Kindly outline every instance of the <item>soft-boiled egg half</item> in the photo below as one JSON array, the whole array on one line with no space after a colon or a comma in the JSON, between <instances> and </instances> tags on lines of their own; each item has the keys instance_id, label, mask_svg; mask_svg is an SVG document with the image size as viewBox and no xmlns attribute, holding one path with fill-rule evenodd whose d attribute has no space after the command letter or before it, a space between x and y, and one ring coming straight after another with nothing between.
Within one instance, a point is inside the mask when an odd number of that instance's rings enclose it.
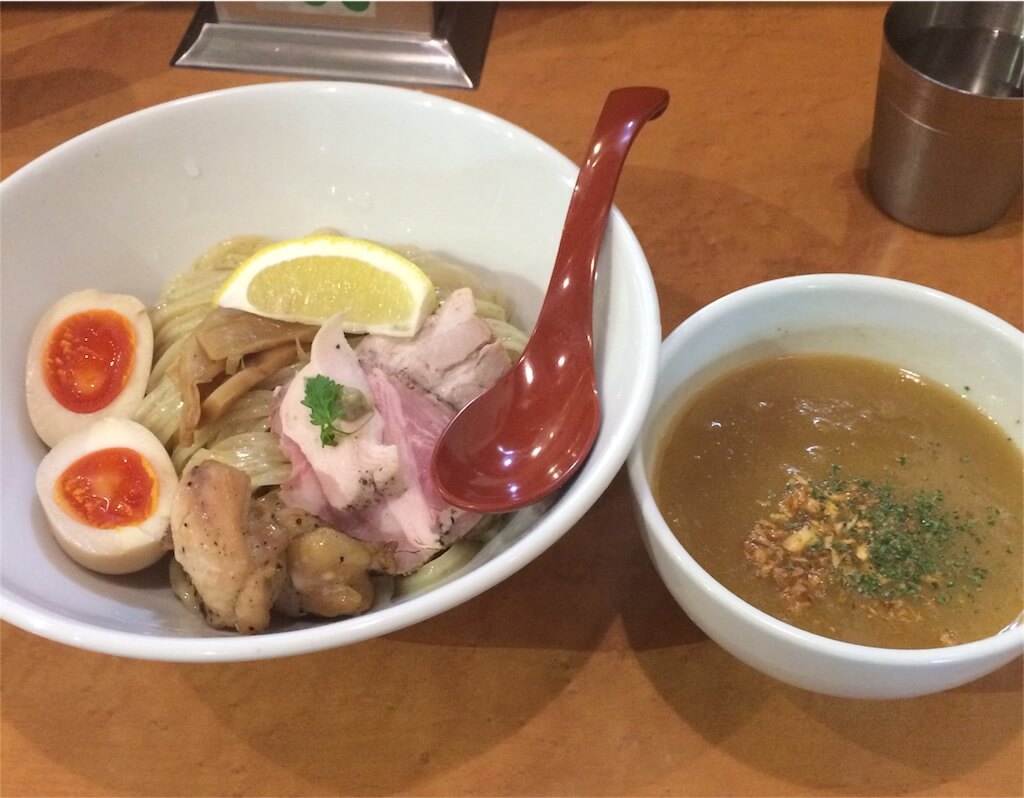
<instances>
[{"instance_id":1,"label":"soft-boiled egg half","mask_svg":"<svg viewBox=\"0 0 1024 798\"><path fill-rule=\"evenodd\" d=\"M63 297L46 311L35 328L29 346L26 368L26 397L30 419L39 437L51 448L68 434L98 419L108 417L131 417L142 401L152 365L153 341L152 325L144 305L133 296L84 290Z\"/></svg>"},{"instance_id":2,"label":"soft-boiled egg half","mask_svg":"<svg viewBox=\"0 0 1024 798\"><path fill-rule=\"evenodd\" d=\"M163 542L169 527L171 505L178 481L171 459L161 443L147 428L129 419L105 418L65 437L41 460L36 477L37 493L57 542L72 559L89 569L106 574L122 574L136 571L155 563L167 550Z\"/></svg>"}]
</instances>

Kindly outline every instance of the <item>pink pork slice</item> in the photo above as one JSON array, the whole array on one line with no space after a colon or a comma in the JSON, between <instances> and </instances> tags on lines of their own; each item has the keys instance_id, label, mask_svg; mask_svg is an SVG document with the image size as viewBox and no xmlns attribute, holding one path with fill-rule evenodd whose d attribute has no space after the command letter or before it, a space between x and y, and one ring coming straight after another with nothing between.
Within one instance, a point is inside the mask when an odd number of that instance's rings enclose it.
<instances>
[{"instance_id":1,"label":"pink pork slice","mask_svg":"<svg viewBox=\"0 0 1024 798\"><path fill-rule=\"evenodd\" d=\"M470 289L464 288L453 292L427 321L415 337L405 339L379 335L367 336L356 348L361 363L377 365L390 374L403 377L456 409L460 409L493 385L512 365L503 344L495 339L490 327L476 315L476 305Z\"/></svg>"},{"instance_id":2,"label":"pink pork slice","mask_svg":"<svg viewBox=\"0 0 1024 798\"><path fill-rule=\"evenodd\" d=\"M328 322L314 340L311 360L286 390L275 421L284 453L292 460L292 474L282 490L284 501L320 516L353 537L370 542L393 542L398 573L412 572L475 526L481 516L450 506L438 495L429 473L430 456L441 433L459 409L489 387L512 365L503 346L494 339L489 326L475 314L475 303L468 288L454 292L426 322L416 337L403 339L375 335L364 338L353 354L342 333ZM370 421L354 434L340 438L336 446L324 448L302 402L306 376L323 373L341 384L358 389L371 397L376 411Z\"/></svg>"},{"instance_id":3,"label":"pink pork slice","mask_svg":"<svg viewBox=\"0 0 1024 798\"><path fill-rule=\"evenodd\" d=\"M319 374L325 375L342 385L362 391L369 399L371 392L367 378L339 325L329 322L317 334L312 345L310 361L283 390L272 424L279 437L282 450L292 463L292 472L282 487L282 499L287 504L304 510L331 522L333 509L356 510L379 501L382 496L400 493L405 487L402 482L398 448L383 441L384 419L375 412L366 423L354 433L339 438L338 446L323 446L320 437L320 428L310 422L310 409L304 405L306 379Z\"/></svg>"}]
</instances>

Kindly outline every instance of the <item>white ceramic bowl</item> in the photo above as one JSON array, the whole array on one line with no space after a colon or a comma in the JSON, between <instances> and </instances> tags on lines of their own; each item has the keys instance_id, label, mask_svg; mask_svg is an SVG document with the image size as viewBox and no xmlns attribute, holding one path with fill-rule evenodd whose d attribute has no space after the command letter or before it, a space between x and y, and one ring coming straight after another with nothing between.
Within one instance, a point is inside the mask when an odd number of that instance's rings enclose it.
<instances>
[{"instance_id":1,"label":"white ceramic bowl","mask_svg":"<svg viewBox=\"0 0 1024 798\"><path fill-rule=\"evenodd\" d=\"M1024 628L1020 620L1011 628L986 640L945 648L921 650L884 649L844 643L800 630L752 607L719 584L693 559L667 526L653 498L649 481L657 446L674 411L719 376L754 360L791 352L827 352L865 356L903 366L959 391L970 384L970 399L1022 446L1024 402L1024 333L965 301L918 285L879 277L831 274L785 278L744 288L703 308L680 325L662 344L658 380L649 416L628 461L629 475L649 554L668 589L693 621L722 647L751 666L782 681L817 692L846 697L877 698L907 697L939 691L974 680L1011 661L1024 650Z\"/></svg>"},{"instance_id":2,"label":"white ceramic bowl","mask_svg":"<svg viewBox=\"0 0 1024 798\"><path fill-rule=\"evenodd\" d=\"M85 571L67 559L49 534L33 488L34 470L44 452L27 419L23 392L25 351L34 324L47 305L67 292L88 287L133 294L152 302L165 281L217 240L245 232L289 239L326 225L383 242L414 244L481 267L512 301L519 324L532 327L550 273L577 167L548 145L506 121L461 104L414 91L359 84L290 82L222 91L183 99L128 115L69 141L10 176L0 187L2 222L2 396L2 617L23 628L66 644L125 656L182 661L253 659L301 653L361 641L413 624L459 604L500 582L543 552L584 514L619 470L643 421L655 381L660 330L656 291L642 250L621 213L613 211L600 262L595 315L599 391L607 419L589 460L569 487L547 509L529 508L517 514L457 577L426 593L383 603L364 616L333 622L306 621L249 638L213 631L183 608L167 587L163 572L111 579ZM591 131L585 122L578 131L581 156Z\"/></svg>"}]
</instances>

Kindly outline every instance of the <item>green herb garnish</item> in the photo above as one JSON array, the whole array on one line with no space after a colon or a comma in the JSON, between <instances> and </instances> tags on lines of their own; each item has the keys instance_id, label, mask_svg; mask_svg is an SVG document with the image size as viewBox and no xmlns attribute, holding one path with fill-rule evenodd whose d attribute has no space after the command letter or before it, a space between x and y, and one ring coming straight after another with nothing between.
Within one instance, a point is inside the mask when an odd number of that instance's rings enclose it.
<instances>
[{"instance_id":1,"label":"green herb garnish","mask_svg":"<svg viewBox=\"0 0 1024 798\"><path fill-rule=\"evenodd\" d=\"M747 541L749 554L762 576L781 582L782 593L798 605L824 593L829 585L842 587L895 611L906 601L935 601L940 603L971 598L981 588L989 573L971 561L970 540L979 546L985 543L975 520L945 506L944 493L939 490L902 493L891 485L860 477L844 477L839 466L834 464L825 478L816 480L797 475L786 486L786 495L775 512L758 522ZM995 508L989 508L989 525L995 525Z\"/></svg>"},{"instance_id":2,"label":"green herb garnish","mask_svg":"<svg viewBox=\"0 0 1024 798\"><path fill-rule=\"evenodd\" d=\"M858 543L866 544L868 555L865 561L841 570L845 582L864 596L889 600L903 596L918 596L925 585L943 582L950 589L962 581L965 563L952 555L956 541L971 532L975 520L961 518L945 509L942 491L917 492L908 497L897 497L892 487L863 479L846 480L832 476L821 492L842 499L848 519L856 521L847 532L855 549ZM985 576L976 574L969 582L976 588ZM843 553L839 546L832 545L837 552Z\"/></svg>"},{"instance_id":3,"label":"green herb garnish","mask_svg":"<svg viewBox=\"0 0 1024 798\"><path fill-rule=\"evenodd\" d=\"M320 428L320 438L322 446L336 446L338 441L338 436L347 434L335 424L339 421L352 421L365 415L372 409L369 402L361 391L340 384L325 375L316 375L305 379L305 396L301 403L310 409L310 423Z\"/></svg>"}]
</instances>

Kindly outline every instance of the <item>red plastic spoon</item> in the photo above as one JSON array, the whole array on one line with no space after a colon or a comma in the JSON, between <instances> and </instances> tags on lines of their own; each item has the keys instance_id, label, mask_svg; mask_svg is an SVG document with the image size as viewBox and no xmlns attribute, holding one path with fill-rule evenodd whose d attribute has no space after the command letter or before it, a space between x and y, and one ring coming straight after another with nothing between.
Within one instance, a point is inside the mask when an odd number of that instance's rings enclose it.
<instances>
[{"instance_id":1,"label":"red plastic spoon","mask_svg":"<svg viewBox=\"0 0 1024 798\"><path fill-rule=\"evenodd\" d=\"M481 512L505 512L536 502L559 488L583 463L597 438L601 417L596 387L592 340L593 291L597 260L619 175L631 145L644 123L661 115L668 103L669 94L660 88L632 87L611 91L597 123L588 152L572 195L549 285L537 322L521 359L499 382L464 408L443 433L432 455L432 476L441 495L454 506Z\"/></svg>"}]
</instances>

